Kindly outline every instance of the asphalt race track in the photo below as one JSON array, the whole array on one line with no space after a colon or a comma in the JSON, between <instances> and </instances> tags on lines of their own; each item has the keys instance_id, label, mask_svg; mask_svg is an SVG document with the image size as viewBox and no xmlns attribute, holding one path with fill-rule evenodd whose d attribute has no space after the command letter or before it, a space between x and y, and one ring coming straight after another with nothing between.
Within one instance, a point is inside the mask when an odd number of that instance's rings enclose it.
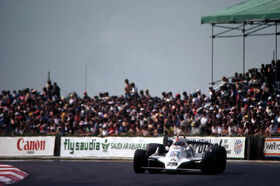
<instances>
[{"instance_id":1,"label":"asphalt race track","mask_svg":"<svg viewBox=\"0 0 280 186\"><path fill-rule=\"evenodd\" d=\"M26 179L14 185L53 185L60 185L64 186L75 185L91 185L110 186L133 185L185 185L196 186L200 185L215 186L221 185L228 186L232 186L251 185L255 186L264 185L280 185L280 162L272 163L249 162L245 161L229 161L225 173L218 175L203 175L198 171L193 171L180 174L147 174L134 174L132 166L132 162L100 161L58 161L0 161L0 163L9 164L26 171L29 175Z\"/></svg>"}]
</instances>

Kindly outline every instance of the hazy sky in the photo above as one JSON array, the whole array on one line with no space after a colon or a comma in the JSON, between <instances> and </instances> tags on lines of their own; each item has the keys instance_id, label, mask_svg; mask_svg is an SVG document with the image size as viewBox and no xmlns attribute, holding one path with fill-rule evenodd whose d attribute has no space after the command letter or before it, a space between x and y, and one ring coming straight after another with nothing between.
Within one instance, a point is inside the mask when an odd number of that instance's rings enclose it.
<instances>
[{"instance_id":1,"label":"hazy sky","mask_svg":"<svg viewBox=\"0 0 280 186\"><path fill-rule=\"evenodd\" d=\"M63 96L75 90L80 96L85 89L85 68L87 64L87 90L90 96L98 95L98 93L107 91L112 95L123 95L124 81L125 77L135 83L138 89L149 89L152 96L160 96L162 91L171 91L175 94L185 91L192 93L198 88L208 95L208 89L211 78L211 41L210 37L211 28L209 24L200 25L201 16L210 14L243 1L241 0L0 0L0 90L17 90L25 88L33 88L40 91L46 82L48 71L51 71L51 80L60 86ZM242 38L234 39L215 39L215 53L214 80L218 80L223 76L231 76L236 72L242 72ZM259 68L262 63L269 63L272 58L275 43L273 35L263 37L246 38L246 69L254 67Z\"/></svg>"}]
</instances>

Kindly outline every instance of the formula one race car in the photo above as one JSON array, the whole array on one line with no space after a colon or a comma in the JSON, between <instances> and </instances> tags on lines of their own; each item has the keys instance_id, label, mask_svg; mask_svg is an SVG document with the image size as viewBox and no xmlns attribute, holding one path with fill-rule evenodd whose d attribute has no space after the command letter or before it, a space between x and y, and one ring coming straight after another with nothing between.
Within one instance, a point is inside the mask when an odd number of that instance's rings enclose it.
<instances>
[{"instance_id":1,"label":"formula one race car","mask_svg":"<svg viewBox=\"0 0 280 186\"><path fill-rule=\"evenodd\" d=\"M227 157L225 148L222 146L217 144L213 144L206 142L199 142L195 141L187 140L185 136L181 135L169 140L169 144L158 144L154 143L148 144L146 150L139 149L135 151L134 156L134 171L137 173L143 173L147 170L151 173L159 173L163 171L169 172L174 171L186 171L192 169L200 169L203 174L218 174L224 172L226 167L226 161ZM202 147L206 150L200 153L194 151L196 148Z\"/></svg>"}]
</instances>

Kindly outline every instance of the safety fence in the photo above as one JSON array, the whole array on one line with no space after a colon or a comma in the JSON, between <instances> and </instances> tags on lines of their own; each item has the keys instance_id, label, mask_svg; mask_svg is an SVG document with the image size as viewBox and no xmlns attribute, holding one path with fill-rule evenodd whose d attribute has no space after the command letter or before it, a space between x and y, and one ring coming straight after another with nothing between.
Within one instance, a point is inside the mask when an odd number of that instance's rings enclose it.
<instances>
[{"instance_id":1,"label":"safety fence","mask_svg":"<svg viewBox=\"0 0 280 186\"><path fill-rule=\"evenodd\" d=\"M83 137L61 136L50 136L0 137L0 158L7 157L50 157L73 158L87 158L110 159L112 158L129 159L133 158L134 151L137 149L145 149L148 143L162 143L168 137L88 137ZM240 137L212 137L188 136L187 139L194 141L208 142L214 144L220 144L225 147L227 153L227 157L233 159L246 159L250 160L273 159L280 158L280 138L258 136ZM200 153L205 151L205 147L202 145L195 147L195 151Z\"/></svg>"}]
</instances>

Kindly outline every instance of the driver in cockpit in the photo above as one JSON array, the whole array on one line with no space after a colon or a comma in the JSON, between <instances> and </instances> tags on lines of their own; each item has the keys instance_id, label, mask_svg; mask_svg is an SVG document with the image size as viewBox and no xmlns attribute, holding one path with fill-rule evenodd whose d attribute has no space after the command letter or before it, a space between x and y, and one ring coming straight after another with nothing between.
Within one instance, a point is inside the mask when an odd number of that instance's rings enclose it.
<instances>
[{"instance_id":1,"label":"driver in cockpit","mask_svg":"<svg viewBox=\"0 0 280 186\"><path fill-rule=\"evenodd\" d=\"M184 147L186 154L188 158L192 157L196 154L195 153L192 147L188 144L187 143L185 139L181 138L178 138L178 137L174 139L173 144L174 145L180 146Z\"/></svg>"}]
</instances>

